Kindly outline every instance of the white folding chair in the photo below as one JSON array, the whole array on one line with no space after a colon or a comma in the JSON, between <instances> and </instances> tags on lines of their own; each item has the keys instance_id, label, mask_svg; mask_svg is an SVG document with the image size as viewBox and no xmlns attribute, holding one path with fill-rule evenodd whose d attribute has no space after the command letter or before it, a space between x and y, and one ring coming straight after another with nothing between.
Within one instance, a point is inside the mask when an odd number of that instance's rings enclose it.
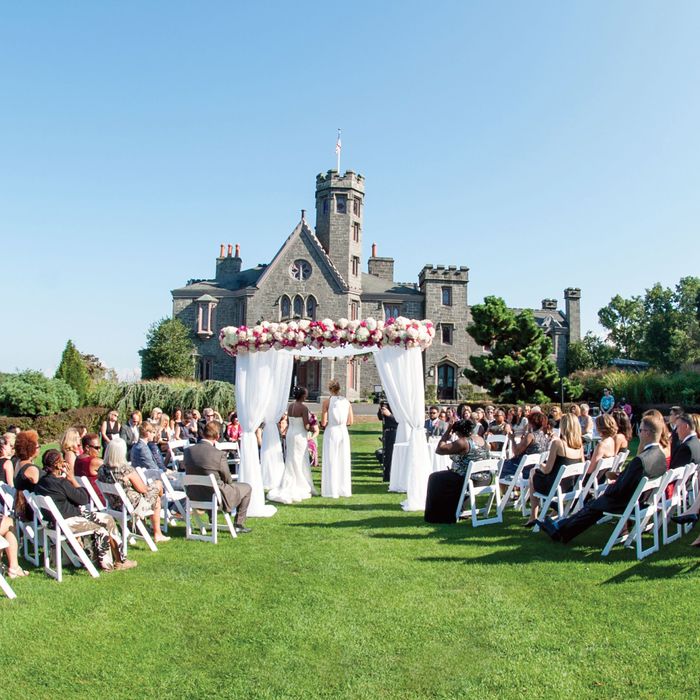
<instances>
[{"instance_id":1,"label":"white folding chair","mask_svg":"<svg viewBox=\"0 0 700 700\"><path fill-rule=\"evenodd\" d=\"M168 441L168 445L172 459L178 469L184 459L184 450L189 447L190 444L188 440L173 440Z\"/></svg>"},{"instance_id":2,"label":"white folding chair","mask_svg":"<svg viewBox=\"0 0 700 700\"><path fill-rule=\"evenodd\" d=\"M229 466L234 463L237 467L240 463L239 448L239 443L234 441L224 442L215 442L215 447L221 451L227 452L227 459ZM237 481L237 469L236 473L232 473L232 479Z\"/></svg>"},{"instance_id":3,"label":"white folding chair","mask_svg":"<svg viewBox=\"0 0 700 700\"><path fill-rule=\"evenodd\" d=\"M605 513L606 518L618 519L618 521L600 556L607 556L615 545L623 543L627 546L636 545L637 559L641 559L659 550L659 525L658 510L659 490L663 480L663 476L651 479L645 476L641 480L622 513ZM647 528L651 530L653 541L652 545L644 549L642 537ZM628 535L621 534L628 521L632 523ZM645 503L640 504L639 500L644 492L649 492Z\"/></svg>"},{"instance_id":4,"label":"white folding chair","mask_svg":"<svg viewBox=\"0 0 700 700\"><path fill-rule=\"evenodd\" d=\"M105 506L102 502L89 479L87 476L82 476L77 479L88 493L90 497L90 502L88 505L92 512L97 512L105 510Z\"/></svg>"},{"instance_id":5,"label":"white folding chair","mask_svg":"<svg viewBox=\"0 0 700 700\"><path fill-rule=\"evenodd\" d=\"M602 477L613 469L615 457L607 457L599 460L594 470L590 475L586 476L585 471L581 481L581 487L578 497L569 510L568 515L573 514L582 508L589 497L594 498L601 494L607 486L607 481ZM586 471L588 470L589 460L586 463ZM599 483L599 478L602 478L602 483Z\"/></svg>"},{"instance_id":6,"label":"white folding chair","mask_svg":"<svg viewBox=\"0 0 700 700\"><path fill-rule=\"evenodd\" d=\"M629 450L623 450L616 455L615 454L614 461L613 468L612 468L615 473L619 473L624 466L626 461L630 454Z\"/></svg>"},{"instance_id":7,"label":"white folding chair","mask_svg":"<svg viewBox=\"0 0 700 700\"><path fill-rule=\"evenodd\" d=\"M3 575L0 569L0 588L9 599L15 599L16 595L12 588ZM10 545L4 537L0 536L0 550L7 548Z\"/></svg>"},{"instance_id":8,"label":"white folding chair","mask_svg":"<svg viewBox=\"0 0 700 700\"><path fill-rule=\"evenodd\" d=\"M490 458L485 460L473 461L468 464L461 493L456 511L456 521L471 516L472 527L503 522L503 516L500 507L500 486L498 480L498 474L502 460L497 458ZM471 477L478 473L491 473L491 484L480 486L474 484ZM476 500L477 496L488 496L489 500L486 506L482 508L477 507ZM469 509L463 509L465 497L469 493ZM496 506L495 516L488 517L495 500ZM486 516L479 520L479 515Z\"/></svg>"},{"instance_id":9,"label":"white folding chair","mask_svg":"<svg viewBox=\"0 0 700 700\"><path fill-rule=\"evenodd\" d=\"M485 439L490 451L490 456L499 459L506 459L507 448L511 438L507 435L487 435Z\"/></svg>"},{"instance_id":10,"label":"white folding chair","mask_svg":"<svg viewBox=\"0 0 700 700\"><path fill-rule=\"evenodd\" d=\"M688 470L688 465L668 470L663 478L663 482L659 490L659 505L661 517L662 541L664 545L681 538L683 534L683 526L679 524L674 524L675 530L674 534L669 534L669 522L672 515L681 515L684 509L686 484L686 479L691 478L695 465L692 465L693 470ZM667 497L666 493L670 486L673 486L671 495Z\"/></svg>"},{"instance_id":11,"label":"white folding chair","mask_svg":"<svg viewBox=\"0 0 700 700\"><path fill-rule=\"evenodd\" d=\"M143 519L153 514L152 509L137 515L134 508L120 484L98 481L99 488L105 497L107 504L105 511L115 518L121 529L125 557L127 553L129 538L139 538L144 540L151 551L157 552L157 547L144 523ZM120 508L114 506L120 504ZM131 527L128 526L131 519Z\"/></svg>"},{"instance_id":12,"label":"white folding chair","mask_svg":"<svg viewBox=\"0 0 700 700\"><path fill-rule=\"evenodd\" d=\"M550 508L556 505L558 518L562 518L567 515L578 498L581 490L581 484L586 468L586 461L561 467L548 493L544 494L535 490L532 495L540 501L540 517L544 518ZM562 487L562 482L567 479L574 479L573 486L565 491ZM539 525L535 525L531 531L539 532Z\"/></svg>"},{"instance_id":13,"label":"white folding chair","mask_svg":"<svg viewBox=\"0 0 700 700\"><path fill-rule=\"evenodd\" d=\"M227 529L234 539L237 535L230 514L221 508L223 503L221 493L214 474L204 475L189 475L185 474L183 481L186 494L188 486L209 487L212 491L211 500L196 501L187 496L185 501L186 533L186 539L205 541L217 544L218 540L218 531ZM206 535L206 531L195 511L205 511L209 514L211 535ZM192 517L200 523L200 533L195 533L192 528ZM223 525L218 523L218 510L222 510L225 522Z\"/></svg>"},{"instance_id":14,"label":"white folding chair","mask_svg":"<svg viewBox=\"0 0 700 700\"><path fill-rule=\"evenodd\" d=\"M535 467L540 464L541 458L540 454L522 455L515 473L511 476L503 476L499 475L498 484L506 489L505 493L502 497L499 504L499 508L501 515L510 501L511 496L515 488L520 488L520 496L514 505L517 508L521 508L524 516L526 513L525 508L527 492L529 488L529 480L522 477L523 471L526 467Z\"/></svg>"},{"instance_id":15,"label":"white folding chair","mask_svg":"<svg viewBox=\"0 0 700 700\"><path fill-rule=\"evenodd\" d=\"M23 550L23 558L31 563L36 567L40 566L41 558L42 526L42 520L38 517L36 509L33 508L31 502L32 494L25 490L23 494L26 501L30 507L32 517L32 521L24 521L19 518L15 518L15 522L20 538ZM12 505L14 500L15 489L7 485L3 485L6 494L13 493Z\"/></svg>"},{"instance_id":16,"label":"white folding chair","mask_svg":"<svg viewBox=\"0 0 700 700\"><path fill-rule=\"evenodd\" d=\"M44 570L50 576L61 582L63 577L62 572L62 551L65 551L72 563L76 566L83 566L93 578L99 577L99 573L79 542L76 536L71 530L58 510L52 498L34 494L31 503L33 508L37 509L42 520L44 560ZM53 524L40 515L42 510L50 512ZM90 535L100 527L95 524L93 529L81 532L79 536ZM55 568L51 566L51 543L55 554Z\"/></svg>"}]
</instances>

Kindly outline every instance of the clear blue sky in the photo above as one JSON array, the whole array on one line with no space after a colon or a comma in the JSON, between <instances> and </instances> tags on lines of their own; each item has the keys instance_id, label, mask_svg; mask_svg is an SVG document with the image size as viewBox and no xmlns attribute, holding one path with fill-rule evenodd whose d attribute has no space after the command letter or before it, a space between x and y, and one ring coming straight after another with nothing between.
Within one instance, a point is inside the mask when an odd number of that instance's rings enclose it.
<instances>
[{"instance_id":1,"label":"clear blue sky","mask_svg":"<svg viewBox=\"0 0 700 700\"><path fill-rule=\"evenodd\" d=\"M700 2L424 2L284 3L168 2L3 3L0 13L0 223L5 314L0 370L55 368L67 338L124 374L137 367L148 324L171 313L170 291L192 277L212 277L219 243L240 243L245 266L269 261L298 221L301 207L313 212L315 175L334 166L335 128L343 127L343 167L366 175L365 258L375 240L380 254L396 257L396 279L413 282L424 263L469 265L471 303L498 293L512 306L538 306L543 297L561 297L565 286L581 286L584 330L597 330L596 311L616 293L631 296L658 281L671 287L681 276L700 273L698 235L700 216Z\"/></svg>"}]
</instances>

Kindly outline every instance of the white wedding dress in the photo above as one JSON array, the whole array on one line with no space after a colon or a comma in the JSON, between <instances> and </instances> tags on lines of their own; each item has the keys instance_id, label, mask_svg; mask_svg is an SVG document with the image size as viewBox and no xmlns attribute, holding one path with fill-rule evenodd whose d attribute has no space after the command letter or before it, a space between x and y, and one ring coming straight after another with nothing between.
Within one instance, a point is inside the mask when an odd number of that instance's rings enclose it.
<instances>
[{"instance_id":1,"label":"white wedding dress","mask_svg":"<svg viewBox=\"0 0 700 700\"><path fill-rule=\"evenodd\" d=\"M289 416L286 437L286 451L285 468L281 483L277 488L269 489L267 499L286 504L302 501L318 494L313 485L309 457L307 431L302 417Z\"/></svg>"},{"instance_id":2,"label":"white wedding dress","mask_svg":"<svg viewBox=\"0 0 700 700\"><path fill-rule=\"evenodd\" d=\"M331 396L328 411L328 421L323 438L322 473L322 485L321 492L322 496L334 498L351 496L351 459L350 440L347 428L347 422L350 405L346 398L339 396Z\"/></svg>"}]
</instances>

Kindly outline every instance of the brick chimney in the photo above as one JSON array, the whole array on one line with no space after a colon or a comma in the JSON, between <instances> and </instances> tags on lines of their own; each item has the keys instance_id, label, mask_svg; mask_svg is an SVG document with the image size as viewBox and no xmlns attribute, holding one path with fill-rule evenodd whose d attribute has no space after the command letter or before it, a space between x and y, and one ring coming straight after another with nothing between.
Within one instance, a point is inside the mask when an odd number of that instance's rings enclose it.
<instances>
[{"instance_id":1,"label":"brick chimney","mask_svg":"<svg viewBox=\"0 0 700 700\"><path fill-rule=\"evenodd\" d=\"M237 243L235 247L235 257L233 256L234 246L228 243L226 250L226 256L224 256L224 243L220 248L220 256L216 262L216 282L222 286L227 287L235 285L236 279L241 270L242 260L240 257L240 248Z\"/></svg>"}]
</instances>

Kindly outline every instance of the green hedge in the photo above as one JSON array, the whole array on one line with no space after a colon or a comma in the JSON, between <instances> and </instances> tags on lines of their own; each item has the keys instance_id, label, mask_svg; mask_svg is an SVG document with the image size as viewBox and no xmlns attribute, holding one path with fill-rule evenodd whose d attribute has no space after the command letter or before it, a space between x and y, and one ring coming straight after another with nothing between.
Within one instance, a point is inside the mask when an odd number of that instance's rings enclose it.
<instances>
[{"instance_id":1,"label":"green hedge","mask_svg":"<svg viewBox=\"0 0 700 700\"><path fill-rule=\"evenodd\" d=\"M633 404L661 404L665 403L685 405L700 403L700 372L685 372L665 373L652 370L641 372L633 372L598 370L588 370L574 373L571 377L583 385L585 398L598 403L605 387L610 388L617 400L624 397Z\"/></svg>"},{"instance_id":2,"label":"green hedge","mask_svg":"<svg viewBox=\"0 0 700 700\"><path fill-rule=\"evenodd\" d=\"M17 417L0 416L0 434L5 432L10 425L15 425L24 430L31 429L37 430L42 442L57 440L67 428L81 424L86 426L90 432L98 432L102 421L106 417L107 409L99 406L93 406L69 410L62 413L45 415L34 418L25 416Z\"/></svg>"},{"instance_id":3,"label":"green hedge","mask_svg":"<svg viewBox=\"0 0 700 700\"><path fill-rule=\"evenodd\" d=\"M234 387L231 383L219 381L207 381L201 382L178 380L156 380L133 383L100 382L91 392L88 398L90 404L116 408L123 420L132 410L139 409L146 415L155 407L159 407L171 416L176 408L189 409L195 408L201 411L205 407L210 407L217 411L225 418L229 412L235 408L235 396Z\"/></svg>"}]
</instances>

